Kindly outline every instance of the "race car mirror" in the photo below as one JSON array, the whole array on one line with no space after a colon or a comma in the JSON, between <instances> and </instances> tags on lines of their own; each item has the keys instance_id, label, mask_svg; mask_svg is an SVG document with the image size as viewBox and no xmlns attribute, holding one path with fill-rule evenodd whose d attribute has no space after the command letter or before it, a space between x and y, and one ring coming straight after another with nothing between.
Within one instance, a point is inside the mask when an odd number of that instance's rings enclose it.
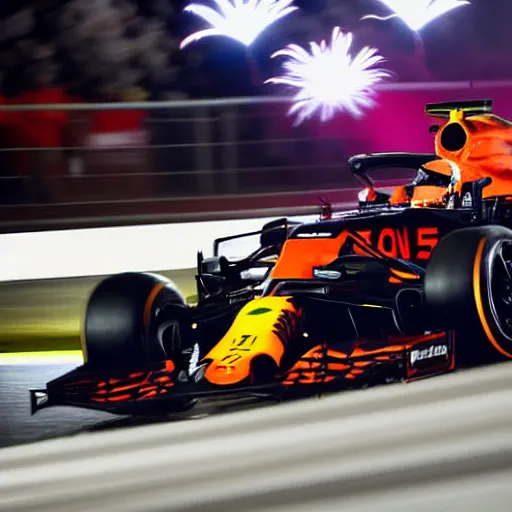
<instances>
[{"instance_id":1,"label":"race car mirror","mask_svg":"<svg viewBox=\"0 0 512 512\"><path fill-rule=\"evenodd\" d=\"M223 273L223 261L226 258L219 257L204 258L201 263L201 274L205 274L222 275Z\"/></svg>"}]
</instances>

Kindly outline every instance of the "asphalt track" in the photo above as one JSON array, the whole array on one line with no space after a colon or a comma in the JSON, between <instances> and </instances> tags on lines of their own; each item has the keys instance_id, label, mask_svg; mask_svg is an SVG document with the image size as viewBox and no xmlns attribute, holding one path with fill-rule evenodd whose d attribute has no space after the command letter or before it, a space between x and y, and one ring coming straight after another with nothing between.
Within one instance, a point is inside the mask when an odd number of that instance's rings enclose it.
<instances>
[{"instance_id":1,"label":"asphalt track","mask_svg":"<svg viewBox=\"0 0 512 512\"><path fill-rule=\"evenodd\" d=\"M241 412L206 418L197 421L171 423L104 432L84 433L76 436L0 450L0 510L5 511L149 511L300 511L313 510L366 512L371 510L392 511L510 512L512 500L512 363L457 373L407 385L401 384Z\"/></svg>"},{"instance_id":2,"label":"asphalt track","mask_svg":"<svg viewBox=\"0 0 512 512\"><path fill-rule=\"evenodd\" d=\"M185 414L170 416L166 418L133 419L96 411L90 411L64 407L43 410L32 416L30 414L29 389L44 387L47 382L81 364L80 358L74 354L67 363L23 364L23 360L16 364L0 364L0 448L92 431L97 431L123 428L141 424L164 421L169 422L203 418L202 417L265 405L249 399L237 404L226 401L205 404ZM52 360L49 356L46 360Z\"/></svg>"},{"instance_id":3,"label":"asphalt track","mask_svg":"<svg viewBox=\"0 0 512 512\"><path fill-rule=\"evenodd\" d=\"M49 380L72 368L72 364L46 365L12 365L0 365L0 447L8 446L66 434L92 425L107 418L103 413L62 410L43 415L30 416L30 404L28 394L28 389L44 385Z\"/></svg>"}]
</instances>

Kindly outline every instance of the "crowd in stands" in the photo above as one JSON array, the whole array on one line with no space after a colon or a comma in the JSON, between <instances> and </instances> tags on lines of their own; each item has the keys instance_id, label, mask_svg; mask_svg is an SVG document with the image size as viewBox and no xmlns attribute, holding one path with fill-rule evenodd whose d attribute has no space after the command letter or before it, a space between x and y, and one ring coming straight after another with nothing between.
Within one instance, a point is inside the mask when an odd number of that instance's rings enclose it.
<instances>
[{"instance_id":1,"label":"crowd in stands","mask_svg":"<svg viewBox=\"0 0 512 512\"><path fill-rule=\"evenodd\" d=\"M185 51L179 51L180 40L195 26L189 15L183 14L185 0L39 0L25 5L21 1L19 10L3 18L0 23L0 103L14 104L160 100L260 94L262 90L252 82L244 51L236 43L224 40L193 45ZM374 45L385 55L397 81L472 80L512 79L509 54L512 50L512 36L506 20L512 20L512 2L508 0L492 0L493 9L488 9L490 0L474 0L472 9L462 9L455 15L441 19L423 32L424 46L401 21L360 21L361 16L376 11L376 0L296 0L303 11L284 20L254 47L255 58L264 78L276 70L267 55L293 40L302 44L327 37L335 24L355 32L357 45ZM46 201L45 193L39 184L50 168L54 174L72 172L75 153L71 150L57 162L56 153L43 148L74 148L81 145L86 134L119 130L136 131L147 116L145 112L133 111L93 113L37 112L16 113L0 111L0 148L42 148L42 151L11 154L0 151L1 167L32 177L28 201ZM4 180L3 192L11 199L27 193L8 186ZM55 186L52 192L55 200L61 196Z\"/></svg>"},{"instance_id":2,"label":"crowd in stands","mask_svg":"<svg viewBox=\"0 0 512 512\"><path fill-rule=\"evenodd\" d=\"M0 83L3 95L13 98L38 86L41 75L57 84L69 94L90 101L126 98L135 87L148 99L169 99L177 97L203 97L234 94L249 77L244 51L239 44L219 38L206 40L179 52L179 43L184 36L205 23L182 11L188 0L33 0L18 12L0 21ZM387 67L393 70L398 81L500 79L512 77L509 55L512 50L512 35L505 20L512 20L512 3L507 0L493 0L491 10L488 0L473 0L472 8L461 8L427 26L422 32L426 47L417 44L411 31L399 20L361 20L362 15L381 11L378 0L294 0L301 10L282 20L257 41L253 50L263 79L275 70L268 56L277 49L292 41L303 44L328 37L334 24L354 32L357 45L375 45L388 61ZM226 74L236 79L227 81ZM195 0L205 3L209 0Z\"/></svg>"}]
</instances>

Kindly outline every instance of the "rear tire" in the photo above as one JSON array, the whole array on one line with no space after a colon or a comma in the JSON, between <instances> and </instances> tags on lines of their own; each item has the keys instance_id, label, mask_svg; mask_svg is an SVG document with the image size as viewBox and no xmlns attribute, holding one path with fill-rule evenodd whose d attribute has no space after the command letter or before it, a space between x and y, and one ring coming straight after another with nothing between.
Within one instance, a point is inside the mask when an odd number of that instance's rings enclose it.
<instances>
[{"instance_id":1,"label":"rear tire","mask_svg":"<svg viewBox=\"0 0 512 512\"><path fill-rule=\"evenodd\" d=\"M424 285L427 306L433 326L444 329L455 329L458 364L480 364L502 359L512 359L512 230L501 226L486 226L458 230L451 233L441 240L435 249L427 265Z\"/></svg>"},{"instance_id":2,"label":"rear tire","mask_svg":"<svg viewBox=\"0 0 512 512\"><path fill-rule=\"evenodd\" d=\"M179 338L184 333L178 333L181 326L188 326L187 319L188 308L185 299L171 281L162 276L145 273L123 273L106 278L95 289L89 298L82 329L82 348L85 360L90 366L115 368L135 365L145 362L154 362L167 360L180 350L182 341L169 344L168 338L170 333L163 330L161 326L176 327Z\"/></svg>"}]
</instances>

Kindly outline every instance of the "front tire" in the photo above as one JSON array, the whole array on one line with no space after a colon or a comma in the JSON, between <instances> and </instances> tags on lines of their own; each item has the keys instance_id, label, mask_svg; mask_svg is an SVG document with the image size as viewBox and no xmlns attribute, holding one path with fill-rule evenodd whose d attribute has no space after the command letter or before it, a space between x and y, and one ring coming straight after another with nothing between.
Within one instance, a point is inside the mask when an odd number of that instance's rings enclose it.
<instances>
[{"instance_id":1,"label":"front tire","mask_svg":"<svg viewBox=\"0 0 512 512\"><path fill-rule=\"evenodd\" d=\"M471 364L503 359L512 359L512 230L501 226L487 226L456 230L442 239L434 251L426 268L425 283L425 296L432 323L437 327L456 330L457 350L463 357L463 361Z\"/></svg>"},{"instance_id":2,"label":"front tire","mask_svg":"<svg viewBox=\"0 0 512 512\"><path fill-rule=\"evenodd\" d=\"M181 342L176 336L181 326L186 326L188 309L185 299L171 281L162 276L145 273L123 273L106 278L98 285L89 298L82 328L82 347L85 361L89 366L114 368L132 366L142 363L162 361L172 358L172 354L179 351ZM166 323L168 328L174 330L173 342L169 344L170 330L161 330Z\"/></svg>"}]
</instances>

